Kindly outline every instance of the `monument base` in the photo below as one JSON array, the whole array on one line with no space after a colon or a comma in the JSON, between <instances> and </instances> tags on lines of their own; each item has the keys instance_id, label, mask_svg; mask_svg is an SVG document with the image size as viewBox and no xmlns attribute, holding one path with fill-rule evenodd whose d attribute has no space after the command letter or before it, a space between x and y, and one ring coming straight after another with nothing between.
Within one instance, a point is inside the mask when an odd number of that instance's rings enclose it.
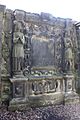
<instances>
[{"instance_id":1,"label":"monument base","mask_svg":"<svg viewBox=\"0 0 80 120\"><path fill-rule=\"evenodd\" d=\"M9 80L12 82L13 94L12 98L14 98L10 101L9 108L8 106L9 110L15 111L13 110L26 110L27 108L34 107L39 107L44 106L58 104L62 104L60 103L64 104L77 103L79 102L79 97L77 93L76 94L75 89L74 76L71 74L67 75L63 76L65 77L61 76L28 76L28 78L24 77L19 78L15 77Z\"/></svg>"},{"instance_id":2,"label":"monument base","mask_svg":"<svg viewBox=\"0 0 80 120\"><path fill-rule=\"evenodd\" d=\"M9 80L12 82L13 89L13 93L12 100L10 102L9 106L9 110L24 110L30 107L37 107L50 105L55 104L59 104L63 103L64 99L64 95L62 90L63 88L63 78L60 76L38 76L40 77L34 76L28 76L28 78L23 77L21 78L15 78L15 77Z\"/></svg>"},{"instance_id":3,"label":"monument base","mask_svg":"<svg viewBox=\"0 0 80 120\"><path fill-rule=\"evenodd\" d=\"M9 110L12 110L10 111L19 110L26 110L31 107L38 107L52 105L59 104L63 103L63 99L64 97L62 93L60 92L55 92L57 93L53 93L38 95L32 95L28 97L28 100L27 98L19 99L15 98L17 99L12 99L12 101L10 103L9 108L8 106Z\"/></svg>"}]
</instances>

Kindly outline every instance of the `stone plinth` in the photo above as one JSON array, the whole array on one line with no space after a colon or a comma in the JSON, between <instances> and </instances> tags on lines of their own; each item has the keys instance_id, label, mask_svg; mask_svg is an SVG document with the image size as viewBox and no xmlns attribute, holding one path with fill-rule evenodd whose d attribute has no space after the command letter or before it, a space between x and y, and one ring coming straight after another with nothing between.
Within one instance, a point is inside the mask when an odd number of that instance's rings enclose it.
<instances>
[{"instance_id":1,"label":"stone plinth","mask_svg":"<svg viewBox=\"0 0 80 120\"><path fill-rule=\"evenodd\" d=\"M67 104L72 103L78 103L79 101L79 97L77 93L76 94L75 85L75 80L73 79L75 79L73 74L69 74L64 77L65 83L65 96L64 94L65 104L69 103Z\"/></svg>"},{"instance_id":2,"label":"stone plinth","mask_svg":"<svg viewBox=\"0 0 80 120\"><path fill-rule=\"evenodd\" d=\"M24 77L19 78L18 76L18 78L14 77L16 78L11 78L10 80L12 84L12 100L10 102L9 108L12 108L12 106L15 107L13 106L18 105L18 108L20 104L23 104L23 106L26 102L28 97L28 93L27 89L28 91L27 84L28 79Z\"/></svg>"},{"instance_id":3,"label":"stone plinth","mask_svg":"<svg viewBox=\"0 0 80 120\"><path fill-rule=\"evenodd\" d=\"M23 77L24 78L14 78L10 79L12 83L13 87L13 98L10 102L9 108L10 110L14 110L18 109L19 110L23 110L27 108L28 107L33 107L44 106L48 105L57 104L63 103L64 97L63 90L62 92L63 88L62 89L63 85L63 78L60 76L56 77L58 76L39 76L41 77L35 76L28 76L28 79Z\"/></svg>"}]
</instances>

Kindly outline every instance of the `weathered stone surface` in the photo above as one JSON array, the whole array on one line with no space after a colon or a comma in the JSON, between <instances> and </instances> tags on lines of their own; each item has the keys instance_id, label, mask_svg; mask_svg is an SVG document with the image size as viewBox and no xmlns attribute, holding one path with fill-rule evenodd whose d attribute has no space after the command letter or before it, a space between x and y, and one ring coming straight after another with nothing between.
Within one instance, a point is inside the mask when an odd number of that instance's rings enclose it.
<instances>
[{"instance_id":1,"label":"weathered stone surface","mask_svg":"<svg viewBox=\"0 0 80 120\"><path fill-rule=\"evenodd\" d=\"M2 101L4 101L11 99L9 108L10 107L16 107L15 105L17 104L17 107L25 106L29 106L29 105L33 106L44 105L53 104L69 100L69 96L66 97L66 93L70 92L72 96L70 100L74 99L72 98L78 99L77 94L73 95L75 92L74 79L75 81L75 73L80 70L80 66L76 64L80 59L78 59L77 54L79 55L79 49L80 51L79 42L80 35L79 32L79 27L74 25L74 21L70 19L56 18L51 15L52 14L44 13L38 14L26 12L22 10L17 9L14 11L8 9L4 9L4 12L3 10L4 6L0 6L1 7L0 16L0 40L2 41L2 45L0 42L0 64L2 58L1 71L2 80L1 81L2 87L1 89ZM71 79L70 75L74 76ZM12 82L12 86L11 86L10 82ZM13 95L11 94L13 91ZM13 87L13 89L10 88ZM2 48L2 53L1 51Z\"/></svg>"},{"instance_id":2,"label":"weathered stone surface","mask_svg":"<svg viewBox=\"0 0 80 120\"><path fill-rule=\"evenodd\" d=\"M1 70L2 58L2 44L3 34L2 36L3 30L3 19L5 10L5 6L1 5L0 6L0 107L1 105L1 98L2 92L1 94L2 89L1 76Z\"/></svg>"},{"instance_id":3,"label":"weathered stone surface","mask_svg":"<svg viewBox=\"0 0 80 120\"><path fill-rule=\"evenodd\" d=\"M0 5L0 12L4 13L6 9L6 6L4 5Z\"/></svg>"},{"instance_id":4,"label":"weathered stone surface","mask_svg":"<svg viewBox=\"0 0 80 120\"><path fill-rule=\"evenodd\" d=\"M25 11L19 10L15 10L14 13L15 19L19 21L24 21L25 15Z\"/></svg>"},{"instance_id":5,"label":"weathered stone surface","mask_svg":"<svg viewBox=\"0 0 80 120\"><path fill-rule=\"evenodd\" d=\"M2 44L2 74L7 74L5 75L10 74L10 62L11 48L12 32L12 11L9 10L8 9L4 15L3 26L3 32L2 37L3 35Z\"/></svg>"},{"instance_id":6,"label":"weathered stone surface","mask_svg":"<svg viewBox=\"0 0 80 120\"><path fill-rule=\"evenodd\" d=\"M41 38L36 37L38 38L33 38L32 42L33 48L33 66L40 66L38 67L43 66L52 66L53 65L54 67L54 58L55 60L54 55L54 40L49 40L45 38L43 38L39 37Z\"/></svg>"}]
</instances>

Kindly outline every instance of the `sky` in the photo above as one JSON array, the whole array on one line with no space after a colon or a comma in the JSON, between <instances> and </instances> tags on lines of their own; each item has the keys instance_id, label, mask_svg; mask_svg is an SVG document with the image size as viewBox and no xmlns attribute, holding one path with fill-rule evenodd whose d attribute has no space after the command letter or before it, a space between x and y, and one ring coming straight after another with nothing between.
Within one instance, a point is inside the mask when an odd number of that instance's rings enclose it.
<instances>
[{"instance_id":1,"label":"sky","mask_svg":"<svg viewBox=\"0 0 80 120\"><path fill-rule=\"evenodd\" d=\"M27 11L25 12L39 13L43 12L47 13L51 13L53 16L57 17L66 18L70 18L77 21L80 21L80 0L0 0L0 4L6 5L6 8L13 9L11 10L19 9Z\"/></svg>"}]
</instances>

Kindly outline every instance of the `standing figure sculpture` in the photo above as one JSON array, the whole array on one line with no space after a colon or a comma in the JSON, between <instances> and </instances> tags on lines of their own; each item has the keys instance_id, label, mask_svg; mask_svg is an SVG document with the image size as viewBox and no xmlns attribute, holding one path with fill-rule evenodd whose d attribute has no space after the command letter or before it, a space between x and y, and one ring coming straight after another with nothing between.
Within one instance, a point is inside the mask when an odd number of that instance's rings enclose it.
<instances>
[{"instance_id":1,"label":"standing figure sculpture","mask_svg":"<svg viewBox=\"0 0 80 120\"><path fill-rule=\"evenodd\" d=\"M15 27L13 39L13 46L14 44L13 49L13 71L14 75L22 75L23 66L24 56L24 46L23 48L24 44L24 39L25 41L23 32L22 27L22 23L15 21Z\"/></svg>"},{"instance_id":2,"label":"standing figure sculpture","mask_svg":"<svg viewBox=\"0 0 80 120\"><path fill-rule=\"evenodd\" d=\"M73 47L71 40L68 40L67 42L67 39L65 44L66 50L65 52L66 56L66 68L67 72L71 72L73 69L73 58L72 45Z\"/></svg>"}]
</instances>

